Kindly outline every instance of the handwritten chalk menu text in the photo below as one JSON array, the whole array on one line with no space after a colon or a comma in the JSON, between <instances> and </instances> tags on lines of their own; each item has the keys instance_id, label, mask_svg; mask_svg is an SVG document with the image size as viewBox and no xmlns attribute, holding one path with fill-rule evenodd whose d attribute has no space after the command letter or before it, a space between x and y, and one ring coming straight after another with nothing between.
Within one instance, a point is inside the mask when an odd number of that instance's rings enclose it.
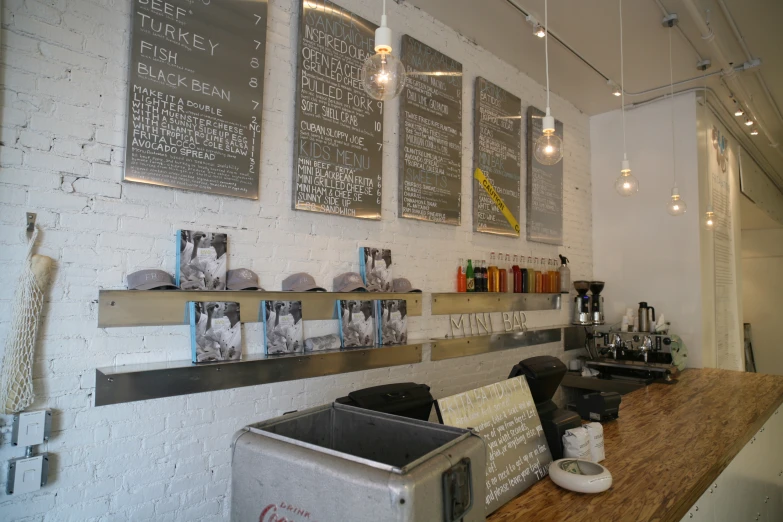
<instances>
[{"instance_id":1,"label":"handwritten chalk menu text","mask_svg":"<svg viewBox=\"0 0 783 522\"><path fill-rule=\"evenodd\" d=\"M459 225L461 221L462 76L462 65L410 36L403 35L401 49L401 59L406 68L407 75L406 88L400 99L400 149L399 210L402 217L455 225Z\"/></svg>"},{"instance_id":2,"label":"handwritten chalk menu text","mask_svg":"<svg viewBox=\"0 0 783 522\"><path fill-rule=\"evenodd\" d=\"M519 223L521 200L521 100L479 76L476 80L475 103L474 168L480 168L497 193L511 212L515 219ZM519 233L511 225L479 182L474 179L473 186L474 231L518 237Z\"/></svg>"},{"instance_id":3,"label":"handwritten chalk menu text","mask_svg":"<svg viewBox=\"0 0 783 522\"><path fill-rule=\"evenodd\" d=\"M326 0L301 0L297 70L297 100L296 105L292 205L295 209L368 219L381 219L381 204L383 128L383 103L367 96L361 84L361 72L363 61L374 53L374 32L377 26Z\"/></svg>"},{"instance_id":4,"label":"handwritten chalk menu text","mask_svg":"<svg viewBox=\"0 0 783 522\"><path fill-rule=\"evenodd\" d=\"M542 135L542 119L545 113L531 106L527 112L527 222L527 240L563 246L563 160L554 165L543 165L537 161L533 153L535 140ZM555 125L555 133L563 139L563 124L556 120Z\"/></svg>"},{"instance_id":5,"label":"handwritten chalk menu text","mask_svg":"<svg viewBox=\"0 0 783 522\"><path fill-rule=\"evenodd\" d=\"M439 418L444 425L476 429L487 445L488 457L486 472L486 514L490 514L548 474L548 468L552 459L531 393L524 375L435 401Z\"/></svg>"},{"instance_id":6,"label":"handwritten chalk menu text","mask_svg":"<svg viewBox=\"0 0 783 522\"><path fill-rule=\"evenodd\" d=\"M267 0L223 0L217 1L159 0L134 0L132 10L132 41L130 68L128 120L124 180L253 199L258 199L261 124L267 19Z\"/></svg>"}]
</instances>

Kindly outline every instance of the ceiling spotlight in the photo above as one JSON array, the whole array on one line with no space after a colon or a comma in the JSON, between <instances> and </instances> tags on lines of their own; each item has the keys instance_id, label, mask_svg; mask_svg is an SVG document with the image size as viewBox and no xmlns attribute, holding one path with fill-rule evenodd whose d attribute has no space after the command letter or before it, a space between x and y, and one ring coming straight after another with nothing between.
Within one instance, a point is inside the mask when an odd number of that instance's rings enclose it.
<instances>
[{"instance_id":1,"label":"ceiling spotlight","mask_svg":"<svg viewBox=\"0 0 783 522\"><path fill-rule=\"evenodd\" d=\"M753 136L755 136L759 134L759 131L756 129L754 129L749 133Z\"/></svg>"},{"instance_id":2,"label":"ceiling spotlight","mask_svg":"<svg viewBox=\"0 0 783 522\"><path fill-rule=\"evenodd\" d=\"M539 24L538 24L534 27L534 31L533 33L536 37L542 38L546 36L546 32L544 28Z\"/></svg>"},{"instance_id":3,"label":"ceiling spotlight","mask_svg":"<svg viewBox=\"0 0 783 522\"><path fill-rule=\"evenodd\" d=\"M738 107L735 111L734 114L735 116L739 117L744 115L745 114L743 110L742 109Z\"/></svg>"},{"instance_id":4,"label":"ceiling spotlight","mask_svg":"<svg viewBox=\"0 0 783 522\"><path fill-rule=\"evenodd\" d=\"M746 118L745 125L748 126L752 126L754 123L754 121L748 118L747 120Z\"/></svg>"},{"instance_id":5,"label":"ceiling spotlight","mask_svg":"<svg viewBox=\"0 0 783 522\"><path fill-rule=\"evenodd\" d=\"M609 80L608 79L607 84L611 89L614 96L618 97L622 96L622 91L619 85L614 82L615 81Z\"/></svg>"}]
</instances>

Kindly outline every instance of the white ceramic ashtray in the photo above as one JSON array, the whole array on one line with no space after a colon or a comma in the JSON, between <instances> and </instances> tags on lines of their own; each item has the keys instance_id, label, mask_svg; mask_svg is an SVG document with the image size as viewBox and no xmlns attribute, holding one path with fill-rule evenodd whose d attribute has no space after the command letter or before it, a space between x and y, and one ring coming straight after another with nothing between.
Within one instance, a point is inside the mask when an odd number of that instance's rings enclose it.
<instances>
[{"instance_id":1,"label":"white ceramic ashtray","mask_svg":"<svg viewBox=\"0 0 783 522\"><path fill-rule=\"evenodd\" d=\"M602 465L589 461L570 458L566 458L551 462L549 469L549 474L553 482L562 488L581 493L599 493L605 491L611 487L612 483L612 477L610 472Z\"/></svg>"}]
</instances>

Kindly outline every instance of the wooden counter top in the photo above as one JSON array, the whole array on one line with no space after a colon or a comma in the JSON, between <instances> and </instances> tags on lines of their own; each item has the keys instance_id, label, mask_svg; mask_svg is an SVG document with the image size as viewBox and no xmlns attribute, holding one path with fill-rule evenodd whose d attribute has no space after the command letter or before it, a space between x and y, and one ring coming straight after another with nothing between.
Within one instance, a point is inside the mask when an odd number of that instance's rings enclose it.
<instances>
[{"instance_id":1,"label":"wooden counter top","mask_svg":"<svg viewBox=\"0 0 783 522\"><path fill-rule=\"evenodd\" d=\"M758 430L783 402L783 377L714 369L688 369L681 373L677 384L653 384L623 396L618 420L604 424L606 458L602 463L613 475L613 486L608 491L595 495L579 494L559 488L547 477L498 510L486 520L493 522L505 522L514 520L561 521L679 521Z\"/></svg>"}]
</instances>

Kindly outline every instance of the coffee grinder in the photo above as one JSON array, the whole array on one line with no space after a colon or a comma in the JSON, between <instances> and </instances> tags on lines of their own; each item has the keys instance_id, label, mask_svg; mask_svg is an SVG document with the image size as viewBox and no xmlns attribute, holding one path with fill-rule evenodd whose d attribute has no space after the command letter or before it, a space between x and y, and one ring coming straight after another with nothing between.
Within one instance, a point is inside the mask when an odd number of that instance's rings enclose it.
<instances>
[{"instance_id":1,"label":"coffee grinder","mask_svg":"<svg viewBox=\"0 0 783 522\"><path fill-rule=\"evenodd\" d=\"M579 281L574 281L574 287L578 294L574 299L574 309L573 313L572 324L579 325L589 325L593 324L591 316L591 296L587 295L587 293L590 288L590 282L581 280Z\"/></svg>"},{"instance_id":2,"label":"coffee grinder","mask_svg":"<svg viewBox=\"0 0 783 522\"><path fill-rule=\"evenodd\" d=\"M602 325L605 323L604 316L604 298L600 294L606 284L601 281L591 281L589 287L591 294L591 317L593 325Z\"/></svg>"},{"instance_id":3,"label":"coffee grinder","mask_svg":"<svg viewBox=\"0 0 783 522\"><path fill-rule=\"evenodd\" d=\"M563 447L562 438L566 430L581 426L581 419L576 412L559 409L552 399L567 371L565 364L557 358L552 356L536 356L521 361L512 368L509 378L524 375L532 395L553 460L557 460L563 457Z\"/></svg>"}]
</instances>

